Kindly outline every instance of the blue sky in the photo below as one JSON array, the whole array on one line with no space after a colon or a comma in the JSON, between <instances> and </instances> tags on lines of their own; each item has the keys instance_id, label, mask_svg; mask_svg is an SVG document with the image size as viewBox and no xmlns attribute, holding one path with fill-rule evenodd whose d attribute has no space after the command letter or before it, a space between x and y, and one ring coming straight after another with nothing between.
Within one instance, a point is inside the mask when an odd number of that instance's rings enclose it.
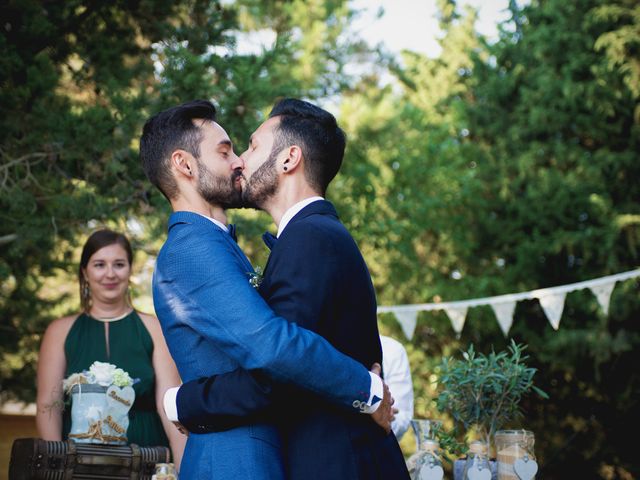
<instances>
[{"instance_id":1,"label":"blue sky","mask_svg":"<svg viewBox=\"0 0 640 480\"><path fill-rule=\"evenodd\" d=\"M353 24L353 29L369 43L375 45L382 42L386 48L394 52L398 52L405 48L426 54L433 57L440 53L440 48L437 42L439 31L436 15L437 9L435 0L354 0L353 4L356 8L365 10L360 19ZM459 0L458 6L470 5L479 10L479 20L476 27L479 32L491 38L497 36L496 26L499 22L508 18L506 11L508 0ZM381 6L384 10L384 15L380 18L376 18L376 13Z\"/></svg>"}]
</instances>

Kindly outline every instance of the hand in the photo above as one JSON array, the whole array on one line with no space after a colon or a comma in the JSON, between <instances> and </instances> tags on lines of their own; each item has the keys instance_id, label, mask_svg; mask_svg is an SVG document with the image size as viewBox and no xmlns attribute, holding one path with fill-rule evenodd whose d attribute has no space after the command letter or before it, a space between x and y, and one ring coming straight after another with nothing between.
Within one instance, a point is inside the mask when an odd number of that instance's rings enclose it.
<instances>
[{"instance_id":1,"label":"hand","mask_svg":"<svg viewBox=\"0 0 640 480\"><path fill-rule=\"evenodd\" d=\"M380 427L384 429L388 435L391 431L391 422L395 419L395 415L398 411L398 409L393 408L394 400L386 383L383 383L383 398L377 410L371 415L373 419ZM371 372L379 376L381 372L381 367L377 362L371 367Z\"/></svg>"},{"instance_id":2,"label":"hand","mask_svg":"<svg viewBox=\"0 0 640 480\"><path fill-rule=\"evenodd\" d=\"M172 423L174 424L180 433L188 437L189 436L189 432L181 423L177 421L173 421Z\"/></svg>"}]
</instances>

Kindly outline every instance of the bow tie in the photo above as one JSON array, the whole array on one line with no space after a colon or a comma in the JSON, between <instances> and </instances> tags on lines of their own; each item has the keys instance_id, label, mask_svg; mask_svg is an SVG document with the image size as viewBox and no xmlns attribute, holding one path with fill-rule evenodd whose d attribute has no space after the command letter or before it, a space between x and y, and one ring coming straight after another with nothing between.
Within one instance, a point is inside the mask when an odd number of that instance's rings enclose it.
<instances>
[{"instance_id":1,"label":"bow tie","mask_svg":"<svg viewBox=\"0 0 640 480\"><path fill-rule=\"evenodd\" d=\"M234 224L230 224L227 226L229 235L231 236L233 240L237 242L236 230L236 226Z\"/></svg>"},{"instance_id":2,"label":"bow tie","mask_svg":"<svg viewBox=\"0 0 640 480\"><path fill-rule=\"evenodd\" d=\"M269 232L265 232L262 236L262 238L267 247L271 250L272 250L277 241L278 240L276 236L275 236Z\"/></svg>"}]
</instances>

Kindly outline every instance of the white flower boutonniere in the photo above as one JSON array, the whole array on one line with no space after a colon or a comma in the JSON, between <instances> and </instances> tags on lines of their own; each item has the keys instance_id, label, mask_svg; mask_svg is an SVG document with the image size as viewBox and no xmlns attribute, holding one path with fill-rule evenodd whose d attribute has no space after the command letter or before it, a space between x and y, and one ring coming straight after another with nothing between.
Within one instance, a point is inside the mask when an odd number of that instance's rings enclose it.
<instances>
[{"instance_id":1,"label":"white flower boutonniere","mask_svg":"<svg viewBox=\"0 0 640 480\"><path fill-rule=\"evenodd\" d=\"M258 289L261 283L262 283L263 277L263 271L262 267L258 266L256 266L254 272L248 272L249 278L249 282L254 288Z\"/></svg>"}]
</instances>

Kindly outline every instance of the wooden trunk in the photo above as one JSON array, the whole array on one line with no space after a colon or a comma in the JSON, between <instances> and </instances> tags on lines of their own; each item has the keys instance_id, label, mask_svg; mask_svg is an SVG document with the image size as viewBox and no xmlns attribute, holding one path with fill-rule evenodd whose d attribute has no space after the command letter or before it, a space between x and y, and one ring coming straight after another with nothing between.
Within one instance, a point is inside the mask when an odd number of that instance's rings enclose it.
<instances>
[{"instance_id":1,"label":"wooden trunk","mask_svg":"<svg viewBox=\"0 0 640 480\"><path fill-rule=\"evenodd\" d=\"M82 444L71 441L47 441L34 438L16 439L12 447L9 469L9 480L61 480L84 479L121 480L150 480L155 471L155 463L166 463L170 461L170 450L165 447L140 447L134 444L126 445Z\"/></svg>"}]
</instances>

